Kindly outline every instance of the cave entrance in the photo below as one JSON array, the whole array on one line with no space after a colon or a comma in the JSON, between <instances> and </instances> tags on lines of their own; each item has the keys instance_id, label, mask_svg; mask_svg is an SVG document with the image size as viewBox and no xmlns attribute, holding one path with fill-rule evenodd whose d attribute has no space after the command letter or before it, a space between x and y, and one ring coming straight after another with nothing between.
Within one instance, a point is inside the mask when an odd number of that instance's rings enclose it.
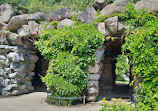
<instances>
[{"instance_id":1,"label":"cave entrance","mask_svg":"<svg viewBox=\"0 0 158 111\"><path fill-rule=\"evenodd\" d=\"M46 74L46 72L48 68L49 61L48 61L45 59L44 58L40 53L38 50L36 55L39 57L39 58L36 64L35 65L35 71L34 69L35 74L32 80L31 79L32 83L33 87L34 85L34 91L37 92L46 92L47 90L46 91L46 86L44 84L41 80L41 76L45 76Z\"/></svg>"},{"instance_id":2,"label":"cave entrance","mask_svg":"<svg viewBox=\"0 0 158 111\"><path fill-rule=\"evenodd\" d=\"M124 99L130 98L130 90L129 83L125 83L118 81L116 81L116 75L115 71L116 67L117 59L116 59L119 54L121 54L121 47L123 43L121 39L118 38L113 40L112 39L106 40L103 45L107 48L106 49L104 53L104 59L102 61L103 65L101 70L102 72L101 76L99 80L99 100L100 100L104 97L108 98L106 99L117 98L126 98ZM128 79L129 81L129 77L125 79Z\"/></svg>"}]
</instances>

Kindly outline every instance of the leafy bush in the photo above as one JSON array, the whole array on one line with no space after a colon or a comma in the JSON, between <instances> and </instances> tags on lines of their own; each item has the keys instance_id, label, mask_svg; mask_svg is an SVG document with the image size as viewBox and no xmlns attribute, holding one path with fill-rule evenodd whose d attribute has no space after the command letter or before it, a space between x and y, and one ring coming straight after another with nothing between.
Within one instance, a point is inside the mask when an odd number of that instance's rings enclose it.
<instances>
[{"instance_id":1,"label":"leafy bush","mask_svg":"<svg viewBox=\"0 0 158 111\"><path fill-rule=\"evenodd\" d=\"M136 106L138 111L143 111L141 110L148 111L154 111L158 110L158 74L157 76L158 68L158 43L157 45L158 37L158 17L151 15L144 10L140 11L136 11L131 5L127 8L127 12L124 13L125 15L127 25L131 25L136 26L132 29L131 29L126 39L126 43L122 46L124 52L125 51L127 50L131 52L126 54L130 60L130 64L134 64L133 71L135 76L140 76L142 79L142 83L140 83L138 87L142 88L141 89L141 90L138 94L138 103Z\"/></svg>"},{"instance_id":2,"label":"leafy bush","mask_svg":"<svg viewBox=\"0 0 158 111\"><path fill-rule=\"evenodd\" d=\"M138 97L135 111L157 111L158 109L158 74L157 76L158 68L158 43L157 45L158 39L158 17L152 15L144 10L144 9L140 11L136 11L133 5L129 4L126 8L126 12L122 13L123 14L118 14L120 20L124 20L129 28L127 31L127 37L125 38L126 42L125 43L122 47L123 51L124 54L129 58L130 64L133 64L133 71L134 81L132 82L136 81L136 76L138 76L142 78L142 83L141 83L134 89L142 89L138 91L137 90ZM114 111L118 110L119 111L124 111L124 110L119 108L127 107L129 106L115 105L109 107L113 107L113 110L108 109L111 111L115 110ZM107 110L106 108L110 106L105 106L102 110Z\"/></svg>"},{"instance_id":3,"label":"leafy bush","mask_svg":"<svg viewBox=\"0 0 158 111\"><path fill-rule=\"evenodd\" d=\"M83 24L79 22L77 22L72 26L59 29L48 30L44 31L39 40L36 44L38 48L42 54L46 59L50 60L50 65L47 74L42 80L46 83L47 87L52 88L51 93L53 96L70 97L74 97L79 96L86 86L87 82L88 71L86 69L89 65L91 63L95 62L96 58L95 54L95 50L99 45L103 43L103 41L104 35L98 32L97 27L91 24ZM73 100L62 100L62 103L67 105L72 104ZM57 101L55 100L50 100L53 101ZM53 24L55 23L50 23Z\"/></svg>"}]
</instances>

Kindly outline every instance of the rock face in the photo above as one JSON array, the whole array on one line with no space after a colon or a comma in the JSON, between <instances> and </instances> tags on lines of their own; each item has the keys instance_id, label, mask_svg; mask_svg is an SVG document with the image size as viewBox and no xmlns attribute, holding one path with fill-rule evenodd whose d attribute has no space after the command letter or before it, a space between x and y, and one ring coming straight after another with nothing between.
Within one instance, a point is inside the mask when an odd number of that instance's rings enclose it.
<instances>
[{"instance_id":1,"label":"rock face","mask_svg":"<svg viewBox=\"0 0 158 111\"><path fill-rule=\"evenodd\" d=\"M31 83L32 76L36 75L35 74L35 73L31 71L33 71L35 67L30 64L34 64L37 62L38 58L35 54L36 54L36 51L32 51L32 50L21 47L14 46L0 45L0 50L6 50L7 56L5 56L5 54L0 52L0 62L2 65L2 67L0 67L0 88L2 95L9 96L16 95L20 95L20 94L32 92L34 88L33 87ZM29 70L30 69L32 70Z\"/></svg>"},{"instance_id":2,"label":"rock face","mask_svg":"<svg viewBox=\"0 0 158 111\"><path fill-rule=\"evenodd\" d=\"M26 25L28 22L28 15L26 14L22 15L19 15L12 17L8 24L8 29L11 31L17 31L22 25Z\"/></svg>"},{"instance_id":3,"label":"rock face","mask_svg":"<svg viewBox=\"0 0 158 111\"><path fill-rule=\"evenodd\" d=\"M75 22L70 19L65 19L61 21L60 21L57 27L59 28L57 29L60 29L66 26L70 26L74 24L74 23Z\"/></svg>"},{"instance_id":4,"label":"rock face","mask_svg":"<svg viewBox=\"0 0 158 111\"><path fill-rule=\"evenodd\" d=\"M104 55L105 49L105 48L102 44L97 50L96 48L96 53L95 53L97 57L95 65L91 65L88 69L89 73L87 80L88 78L88 82L87 86L88 92L87 91L88 95L87 100L90 101L96 101L97 97L99 93L99 80L101 76L102 72L101 73L102 64L102 60Z\"/></svg>"},{"instance_id":5,"label":"rock face","mask_svg":"<svg viewBox=\"0 0 158 111\"><path fill-rule=\"evenodd\" d=\"M54 10L56 11L50 13L49 16L49 18L52 22L53 20L58 21L68 18L72 18L73 14L69 12L70 11L66 8L62 8L58 10Z\"/></svg>"},{"instance_id":6,"label":"rock face","mask_svg":"<svg viewBox=\"0 0 158 111\"><path fill-rule=\"evenodd\" d=\"M112 15L110 14L122 12L126 9L125 8L128 4L128 0L116 0L111 4L107 5L106 7L101 10L101 15L103 16L108 15Z\"/></svg>"},{"instance_id":7,"label":"rock face","mask_svg":"<svg viewBox=\"0 0 158 111\"><path fill-rule=\"evenodd\" d=\"M107 29L107 25L106 27L104 22L100 22L102 23L99 23L97 27L99 32L100 32L106 37L112 35L108 28Z\"/></svg>"},{"instance_id":8,"label":"rock face","mask_svg":"<svg viewBox=\"0 0 158 111\"><path fill-rule=\"evenodd\" d=\"M14 11L11 5L7 4L4 4L0 5L0 21L3 22L7 22L5 23L9 22L10 18L14 15Z\"/></svg>"},{"instance_id":9,"label":"rock face","mask_svg":"<svg viewBox=\"0 0 158 111\"><path fill-rule=\"evenodd\" d=\"M97 11L92 7L91 7L85 11L82 12L77 15L77 19L82 22L85 23L92 23L94 20L95 19L97 18L96 13L97 15Z\"/></svg>"},{"instance_id":10,"label":"rock face","mask_svg":"<svg viewBox=\"0 0 158 111\"><path fill-rule=\"evenodd\" d=\"M137 10L140 10L144 8L148 11L158 11L158 0L142 0L138 2L137 2L135 6L136 11Z\"/></svg>"},{"instance_id":11,"label":"rock face","mask_svg":"<svg viewBox=\"0 0 158 111\"><path fill-rule=\"evenodd\" d=\"M97 10L101 11L107 4L106 4L105 0L95 0L93 4L91 5L95 8L96 12Z\"/></svg>"},{"instance_id":12,"label":"rock face","mask_svg":"<svg viewBox=\"0 0 158 111\"><path fill-rule=\"evenodd\" d=\"M106 26L107 26L109 30L112 34L116 34L117 33L118 25L118 17L116 16L114 17L109 18L104 21Z\"/></svg>"},{"instance_id":13,"label":"rock face","mask_svg":"<svg viewBox=\"0 0 158 111\"><path fill-rule=\"evenodd\" d=\"M42 12L35 12L37 13L31 14L29 15L28 20L34 21L38 21L36 22L40 21L44 21L48 20L48 15Z\"/></svg>"},{"instance_id":14,"label":"rock face","mask_svg":"<svg viewBox=\"0 0 158 111\"><path fill-rule=\"evenodd\" d=\"M17 30L19 31L17 31L20 36L25 37L33 37L37 35L38 33L39 28L39 24L34 21L30 21L29 20L28 25L21 25L23 26L19 29Z\"/></svg>"}]
</instances>

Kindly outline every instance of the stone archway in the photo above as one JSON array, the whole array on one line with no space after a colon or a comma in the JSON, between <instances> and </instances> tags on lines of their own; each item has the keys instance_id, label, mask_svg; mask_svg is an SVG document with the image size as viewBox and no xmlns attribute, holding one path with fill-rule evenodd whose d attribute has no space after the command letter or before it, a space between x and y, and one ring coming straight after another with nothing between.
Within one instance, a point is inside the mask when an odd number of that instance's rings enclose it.
<instances>
[{"instance_id":1,"label":"stone archway","mask_svg":"<svg viewBox=\"0 0 158 111\"><path fill-rule=\"evenodd\" d=\"M105 20L105 21L98 24L98 31L105 35L104 45L103 43L100 47L101 48L96 49L96 53L97 59L96 63L91 65L88 69L89 73L88 82L88 101L96 101L98 96L101 93L99 92L107 93L111 93L113 88L115 85L115 67L116 69L115 63L117 62L115 58L116 58L118 54L121 54L121 47L124 42L124 38L126 34L126 28L127 28L122 21L118 21L118 17L116 16L115 16Z\"/></svg>"}]
</instances>

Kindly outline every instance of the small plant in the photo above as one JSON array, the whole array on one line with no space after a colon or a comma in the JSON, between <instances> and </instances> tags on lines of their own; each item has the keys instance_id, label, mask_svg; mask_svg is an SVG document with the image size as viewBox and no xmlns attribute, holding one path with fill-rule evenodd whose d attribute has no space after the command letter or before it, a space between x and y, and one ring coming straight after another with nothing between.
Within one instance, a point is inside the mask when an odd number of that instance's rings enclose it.
<instances>
[{"instance_id":1,"label":"small plant","mask_svg":"<svg viewBox=\"0 0 158 111\"><path fill-rule=\"evenodd\" d=\"M104 97L102 101L104 102L103 106L105 106L99 111L135 111L135 109L131 106L125 103L123 103L121 102L121 98L118 99L114 98L113 99L112 104L108 104L106 100L105 99Z\"/></svg>"}]
</instances>

